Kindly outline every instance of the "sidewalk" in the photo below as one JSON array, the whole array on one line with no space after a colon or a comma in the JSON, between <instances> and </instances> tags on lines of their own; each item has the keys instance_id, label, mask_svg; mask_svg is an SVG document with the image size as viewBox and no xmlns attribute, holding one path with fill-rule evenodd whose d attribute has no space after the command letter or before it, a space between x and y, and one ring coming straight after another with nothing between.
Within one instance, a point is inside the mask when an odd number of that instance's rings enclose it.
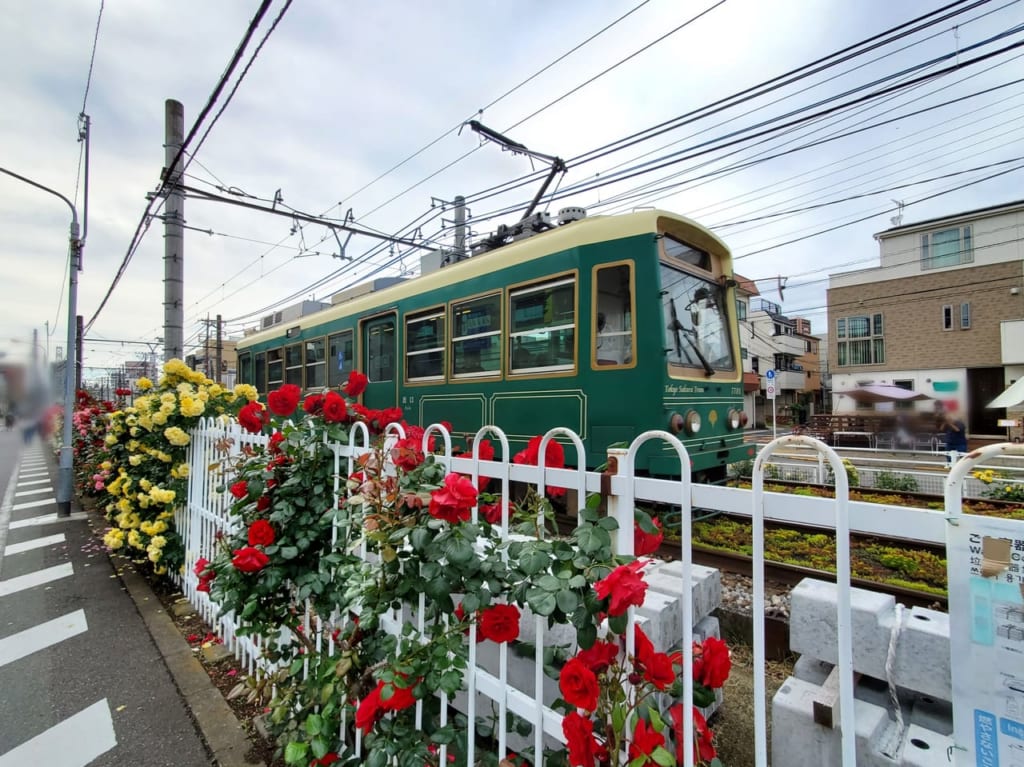
<instances>
[{"instance_id":1,"label":"sidewalk","mask_svg":"<svg viewBox=\"0 0 1024 767\"><path fill-rule=\"evenodd\" d=\"M144 579L127 566L115 570L97 535L103 519L75 508L70 518L57 518L54 493L56 464L37 441L25 448L18 432L1 432L0 447L0 657L0 767L23 767L37 764L60 767L144 765L148 767L243 767L250 745L241 726Z\"/></svg>"}]
</instances>

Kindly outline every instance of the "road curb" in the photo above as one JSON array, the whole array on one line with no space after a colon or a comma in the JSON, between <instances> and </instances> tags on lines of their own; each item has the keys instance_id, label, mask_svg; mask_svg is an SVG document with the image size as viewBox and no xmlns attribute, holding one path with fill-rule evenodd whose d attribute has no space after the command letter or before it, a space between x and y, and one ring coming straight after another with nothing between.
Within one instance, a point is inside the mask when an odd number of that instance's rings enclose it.
<instances>
[{"instance_id":1,"label":"road curb","mask_svg":"<svg viewBox=\"0 0 1024 767\"><path fill-rule=\"evenodd\" d=\"M111 564L134 603L163 659L213 758L213 763L220 767L251 767L264 764L261 758L249 755L255 750L241 724L219 690L213 683L144 577L137 572L129 560L110 553Z\"/></svg>"}]
</instances>

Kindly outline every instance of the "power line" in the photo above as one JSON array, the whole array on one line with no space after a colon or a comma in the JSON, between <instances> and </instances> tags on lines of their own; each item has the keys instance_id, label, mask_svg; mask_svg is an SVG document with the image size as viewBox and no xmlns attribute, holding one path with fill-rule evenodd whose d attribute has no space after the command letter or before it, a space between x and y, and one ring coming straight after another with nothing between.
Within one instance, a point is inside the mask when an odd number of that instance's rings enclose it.
<instances>
[{"instance_id":1,"label":"power line","mask_svg":"<svg viewBox=\"0 0 1024 767\"><path fill-rule=\"evenodd\" d=\"M100 25L104 9L104 0L100 0L100 6L96 22L87 76L82 105L80 112L84 114L89 93L95 57L100 29Z\"/></svg>"}]
</instances>

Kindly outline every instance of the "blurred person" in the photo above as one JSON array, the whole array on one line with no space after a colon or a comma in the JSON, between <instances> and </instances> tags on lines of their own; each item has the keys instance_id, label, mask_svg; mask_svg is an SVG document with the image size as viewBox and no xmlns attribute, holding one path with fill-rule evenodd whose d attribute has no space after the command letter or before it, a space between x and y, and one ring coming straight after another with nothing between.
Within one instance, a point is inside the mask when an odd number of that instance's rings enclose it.
<instances>
[{"instance_id":1,"label":"blurred person","mask_svg":"<svg viewBox=\"0 0 1024 767\"><path fill-rule=\"evenodd\" d=\"M22 424L23 440L25 444L29 444L37 433L41 433L41 423L47 404L48 397L45 386L39 378L35 377L30 384L23 400L20 404L18 414Z\"/></svg>"},{"instance_id":2,"label":"blurred person","mask_svg":"<svg viewBox=\"0 0 1024 767\"><path fill-rule=\"evenodd\" d=\"M942 427L945 440L945 446L949 459L949 464L954 462L954 454L964 454L968 452L966 432L966 427L956 410L946 410Z\"/></svg>"}]
</instances>

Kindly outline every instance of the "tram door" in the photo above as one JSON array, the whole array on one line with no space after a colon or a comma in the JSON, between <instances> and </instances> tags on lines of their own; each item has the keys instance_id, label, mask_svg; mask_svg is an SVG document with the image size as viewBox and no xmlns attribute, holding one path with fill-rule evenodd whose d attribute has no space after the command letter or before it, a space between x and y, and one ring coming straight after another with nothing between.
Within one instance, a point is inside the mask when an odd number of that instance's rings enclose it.
<instances>
[{"instance_id":1,"label":"tram door","mask_svg":"<svg viewBox=\"0 0 1024 767\"><path fill-rule=\"evenodd\" d=\"M368 384L363 396L363 404L370 409L379 409L396 406L397 402L397 350L396 319L394 314L368 320L363 323L361 343L362 361L361 368L368 378Z\"/></svg>"}]
</instances>

